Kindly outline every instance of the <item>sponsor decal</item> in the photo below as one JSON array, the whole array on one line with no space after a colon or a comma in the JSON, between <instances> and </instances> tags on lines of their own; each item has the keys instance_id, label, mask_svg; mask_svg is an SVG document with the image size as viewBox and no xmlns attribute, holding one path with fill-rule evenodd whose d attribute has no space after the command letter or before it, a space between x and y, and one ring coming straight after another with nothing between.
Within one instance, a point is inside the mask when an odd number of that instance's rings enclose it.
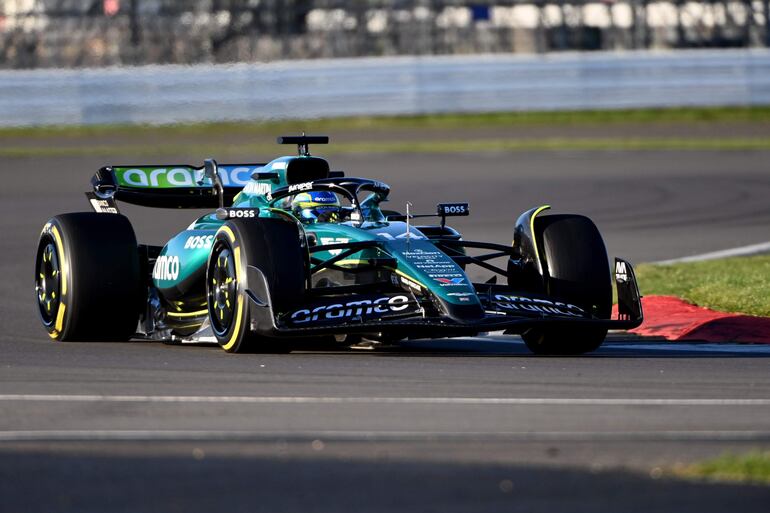
<instances>
[{"instance_id":1,"label":"sponsor decal","mask_svg":"<svg viewBox=\"0 0 770 513\"><path fill-rule=\"evenodd\" d=\"M184 245L184 249L210 249L212 245L214 239L214 235L206 235L204 236L192 236L188 237Z\"/></svg>"},{"instance_id":2,"label":"sponsor decal","mask_svg":"<svg viewBox=\"0 0 770 513\"><path fill-rule=\"evenodd\" d=\"M118 214L119 212L116 206L111 205L109 201L101 199L91 199L89 200L95 212L99 213L103 213Z\"/></svg>"},{"instance_id":3,"label":"sponsor decal","mask_svg":"<svg viewBox=\"0 0 770 513\"><path fill-rule=\"evenodd\" d=\"M437 204L438 216L465 216L469 215L469 209L467 203L449 203L445 204Z\"/></svg>"},{"instance_id":4,"label":"sponsor decal","mask_svg":"<svg viewBox=\"0 0 770 513\"><path fill-rule=\"evenodd\" d=\"M409 308L410 299L404 295L389 296L372 299L364 299L342 303L338 303L297 310L288 315L291 323L300 324L316 321L341 320L377 314L385 314L403 311Z\"/></svg>"},{"instance_id":5,"label":"sponsor decal","mask_svg":"<svg viewBox=\"0 0 770 513\"><path fill-rule=\"evenodd\" d=\"M180 261L178 256L174 255L162 255L157 258L152 275L155 280L175 280L178 278L180 270Z\"/></svg>"},{"instance_id":6,"label":"sponsor decal","mask_svg":"<svg viewBox=\"0 0 770 513\"><path fill-rule=\"evenodd\" d=\"M222 181L225 186L239 186L243 187L247 184L252 182L251 177L252 173L261 167L243 166L220 166L218 168Z\"/></svg>"},{"instance_id":7,"label":"sponsor decal","mask_svg":"<svg viewBox=\"0 0 770 513\"><path fill-rule=\"evenodd\" d=\"M203 169L186 166L182 167L163 168L147 167L124 168L118 167L112 168L118 185L133 187L169 188L180 187L204 187L198 183L203 177ZM246 186L250 181L250 174L259 167L234 166L219 166L218 171L224 186Z\"/></svg>"},{"instance_id":8,"label":"sponsor decal","mask_svg":"<svg viewBox=\"0 0 770 513\"><path fill-rule=\"evenodd\" d=\"M216 213L216 218L222 220L229 219L250 218L254 218L258 217L259 211L258 209L242 208L226 208L222 209L218 209Z\"/></svg>"},{"instance_id":9,"label":"sponsor decal","mask_svg":"<svg viewBox=\"0 0 770 513\"><path fill-rule=\"evenodd\" d=\"M551 314L574 317L585 317L586 315L584 310L578 306L567 303L555 302L543 299L537 299L511 295L495 294L494 299L499 307L506 310L528 312Z\"/></svg>"},{"instance_id":10,"label":"sponsor decal","mask_svg":"<svg viewBox=\"0 0 770 513\"><path fill-rule=\"evenodd\" d=\"M250 194L265 195L269 194L272 190L272 185L268 183L262 183L251 181L244 187L243 191Z\"/></svg>"},{"instance_id":11,"label":"sponsor decal","mask_svg":"<svg viewBox=\"0 0 770 513\"><path fill-rule=\"evenodd\" d=\"M451 285L457 285L465 283L465 279L461 277L455 277L453 278L435 278L435 282L436 281L442 284Z\"/></svg>"},{"instance_id":12,"label":"sponsor decal","mask_svg":"<svg viewBox=\"0 0 770 513\"><path fill-rule=\"evenodd\" d=\"M289 186L288 191L290 193L299 192L308 190L312 189L313 186L313 182L306 182L302 183L296 184Z\"/></svg>"},{"instance_id":13,"label":"sponsor decal","mask_svg":"<svg viewBox=\"0 0 770 513\"><path fill-rule=\"evenodd\" d=\"M95 213L119 214L120 213L116 203L112 196L103 197L97 196L97 194L93 192L86 192L85 194Z\"/></svg>"},{"instance_id":14,"label":"sponsor decal","mask_svg":"<svg viewBox=\"0 0 770 513\"><path fill-rule=\"evenodd\" d=\"M616 281L619 283L625 283L628 281L628 277L626 263L617 259L615 270Z\"/></svg>"},{"instance_id":15,"label":"sponsor decal","mask_svg":"<svg viewBox=\"0 0 770 513\"><path fill-rule=\"evenodd\" d=\"M379 181L373 180L371 184L371 189L376 192L389 192L390 189L388 185L384 183Z\"/></svg>"},{"instance_id":16,"label":"sponsor decal","mask_svg":"<svg viewBox=\"0 0 770 513\"><path fill-rule=\"evenodd\" d=\"M430 250L416 249L413 251L406 251L404 254L412 265L424 273L431 279L437 282L442 287L451 287L458 286L467 287L466 277L455 263L445 255L437 250Z\"/></svg>"},{"instance_id":17,"label":"sponsor decal","mask_svg":"<svg viewBox=\"0 0 770 513\"><path fill-rule=\"evenodd\" d=\"M333 237L320 237L321 246L322 245L345 244L351 241L349 238ZM328 251L331 255L335 256L340 254L344 250L340 249L333 249Z\"/></svg>"}]
</instances>

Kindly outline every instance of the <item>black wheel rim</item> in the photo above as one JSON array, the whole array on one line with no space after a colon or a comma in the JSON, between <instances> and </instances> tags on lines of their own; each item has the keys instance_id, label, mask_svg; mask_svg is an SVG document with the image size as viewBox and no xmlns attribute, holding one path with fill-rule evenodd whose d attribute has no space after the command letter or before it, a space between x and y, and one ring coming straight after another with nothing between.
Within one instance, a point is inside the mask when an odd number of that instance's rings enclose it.
<instances>
[{"instance_id":1,"label":"black wheel rim","mask_svg":"<svg viewBox=\"0 0 770 513\"><path fill-rule=\"evenodd\" d=\"M209 271L208 284L208 299L212 329L220 336L226 334L229 330L235 313L237 284L235 270L235 265L232 251L227 247L222 247L220 251L216 253Z\"/></svg>"},{"instance_id":2,"label":"black wheel rim","mask_svg":"<svg viewBox=\"0 0 770 513\"><path fill-rule=\"evenodd\" d=\"M60 260L55 245L52 241L48 241L43 247L38 259L36 278L36 289L38 304L41 316L46 326L53 325L57 314L60 302L61 286L61 273Z\"/></svg>"}]
</instances>

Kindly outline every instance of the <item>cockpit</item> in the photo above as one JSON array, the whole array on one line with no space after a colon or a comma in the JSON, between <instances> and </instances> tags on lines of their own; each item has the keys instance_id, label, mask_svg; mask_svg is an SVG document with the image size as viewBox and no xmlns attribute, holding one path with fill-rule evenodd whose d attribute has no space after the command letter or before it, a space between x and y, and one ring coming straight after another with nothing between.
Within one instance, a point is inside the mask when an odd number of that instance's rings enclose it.
<instances>
[{"instance_id":1,"label":"cockpit","mask_svg":"<svg viewBox=\"0 0 770 513\"><path fill-rule=\"evenodd\" d=\"M348 223L359 225L365 222L385 222L386 218L380 207L380 203L387 201L389 187L382 182L361 178L353 178L335 177L291 185L278 189L266 196L269 208L275 208L290 212L304 224L327 223Z\"/></svg>"}]
</instances>

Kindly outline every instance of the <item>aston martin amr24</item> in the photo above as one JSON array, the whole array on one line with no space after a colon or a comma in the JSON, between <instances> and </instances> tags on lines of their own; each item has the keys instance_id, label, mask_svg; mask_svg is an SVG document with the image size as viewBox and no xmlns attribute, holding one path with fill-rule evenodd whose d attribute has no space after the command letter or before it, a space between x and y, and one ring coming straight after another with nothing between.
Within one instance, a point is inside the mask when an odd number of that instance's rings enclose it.
<instances>
[{"instance_id":1,"label":"aston martin amr24","mask_svg":"<svg viewBox=\"0 0 770 513\"><path fill-rule=\"evenodd\" d=\"M592 220L577 214L549 214L547 205L526 210L513 225L512 245L468 240L446 223L454 217L470 215L468 203L441 203L429 214L383 210L391 188L383 182L331 170L328 161L310 154L309 145L328 143L327 136L279 137L279 143L297 145L298 153L262 163L220 165L209 159L200 167L177 165L106 166L96 172L87 196L93 211L58 215L46 222L39 239L35 273L36 299L42 325L55 340L123 340L139 338L169 342L216 342L227 352L290 350L293 342L368 340L395 343L408 338L466 337L494 331L521 336L529 349L538 354L580 354L598 349L610 329L630 329L642 323L640 296L631 264L618 258L611 267L602 237ZM119 212L118 201L150 207L209 209L161 247L138 243L130 221ZM612 318L613 280L617 288L618 314ZM490 275L475 283L469 276Z\"/></svg>"}]
</instances>

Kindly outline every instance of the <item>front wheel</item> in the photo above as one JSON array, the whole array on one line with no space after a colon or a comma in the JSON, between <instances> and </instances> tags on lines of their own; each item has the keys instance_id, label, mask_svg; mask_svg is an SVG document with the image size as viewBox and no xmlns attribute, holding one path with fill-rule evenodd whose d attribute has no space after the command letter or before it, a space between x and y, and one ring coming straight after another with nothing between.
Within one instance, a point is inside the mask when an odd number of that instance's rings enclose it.
<instances>
[{"instance_id":1,"label":"front wheel","mask_svg":"<svg viewBox=\"0 0 770 513\"><path fill-rule=\"evenodd\" d=\"M302 243L297 225L282 219L269 218L231 220L225 223L216 234L208 263L206 280L209 317L212 330L220 346L227 352L285 352L290 349L285 342L267 337L261 337L252 332L251 321L256 307L248 297L247 268L251 266L259 269L267 281L272 309L276 313L288 309L301 299L305 287L307 251Z\"/></svg>"},{"instance_id":2,"label":"front wheel","mask_svg":"<svg viewBox=\"0 0 770 513\"><path fill-rule=\"evenodd\" d=\"M47 221L40 236L36 258L35 285L38 310L43 326L52 339L64 341L108 340L128 340L135 332L143 304L143 284L136 238L129 220L121 215L86 212L59 215Z\"/></svg>"},{"instance_id":3,"label":"front wheel","mask_svg":"<svg viewBox=\"0 0 770 513\"><path fill-rule=\"evenodd\" d=\"M536 218L535 229L538 235L538 246L544 257L547 274L546 291L549 296L571 303L583 309L595 318L610 319L612 304L612 293L611 276L606 248L597 227L589 218L577 215L550 215ZM533 353L548 355L574 355L587 353L598 349L606 337L607 329L590 327L564 329L544 327L531 329L521 335L525 343Z\"/></svg>"}]
</instances>

